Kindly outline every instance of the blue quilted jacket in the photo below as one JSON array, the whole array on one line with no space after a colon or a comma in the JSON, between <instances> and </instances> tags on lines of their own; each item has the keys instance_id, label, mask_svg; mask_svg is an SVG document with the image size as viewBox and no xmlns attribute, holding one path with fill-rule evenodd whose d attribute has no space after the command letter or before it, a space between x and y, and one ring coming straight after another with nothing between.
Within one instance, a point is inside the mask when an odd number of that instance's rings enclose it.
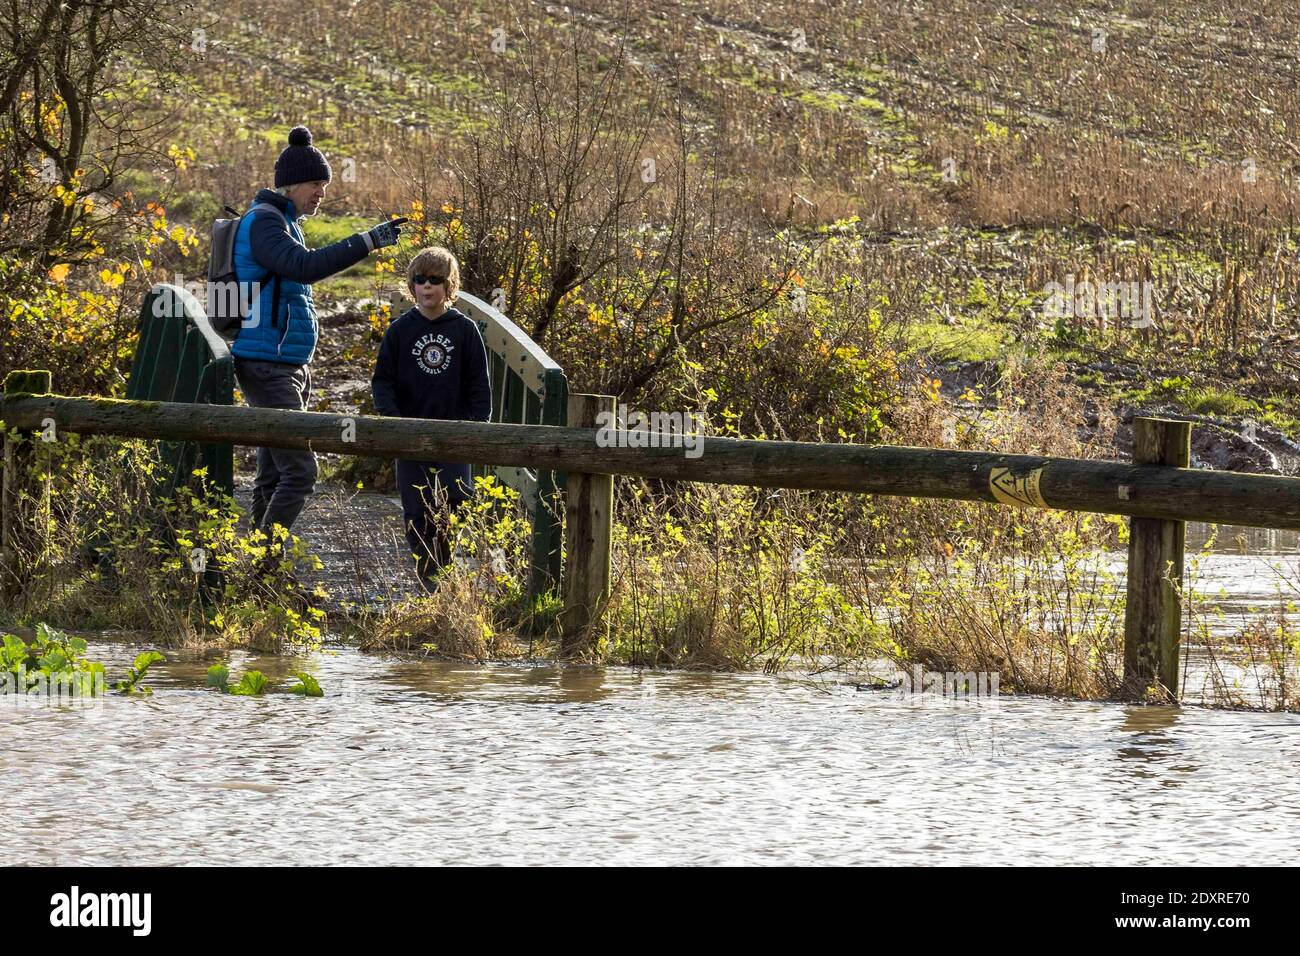
<instances>
[{"instance_id":1,"label":"blue quilted jacket","mask_svg":"<svg viewBox=\"0 0 1300 956\"><path fill-rule=\"evenodd\" d=\"M233 356L303 366L312 360L318 339L318 325L310 284L334 274L363 259L370 251L360 233L317 250L307 249L294 205L288 198L266 188L258 191L253 203L270 203L283 212L283 218L264 208L244 216L237 231L234 252L234 272L241 283L261 282L260 293L231 348ZM279 279L278 308L273 308L276 275Z\"/></svg>"}]
</instances>

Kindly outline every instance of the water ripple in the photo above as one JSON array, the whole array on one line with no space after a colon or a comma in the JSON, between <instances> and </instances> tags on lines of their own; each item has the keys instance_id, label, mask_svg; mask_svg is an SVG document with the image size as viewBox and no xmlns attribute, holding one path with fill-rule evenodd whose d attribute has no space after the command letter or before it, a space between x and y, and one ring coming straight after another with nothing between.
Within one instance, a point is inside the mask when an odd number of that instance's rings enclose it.
<instances>
[{"instance_id":1,"label":"water ripple","mask_svg":"<svg viewBox=\"0 0 1300 956\"><path fill-rule=\"evenodd\" d=\"M453 665L370 657L348 650L303 661L237 657L232 673L253 665L282 681L301 668L313 671L327 692L321 700L274 692L262 698L233 698L199 687L207 662L174 653L151 673L153 698L111 698L100 709L80 711L9 707L1 765L8 773L9 806L23 808L14 840L28 863L238 864L627 863L1231 864L1280 862L1289 855L1300 805L1300 717L1010 698L980 702L857 693L849 686L815 686L763 676L639 672L623 669ZM91 648L116 673L139 648L105 642Z\"/></svg>"}]
</instances>

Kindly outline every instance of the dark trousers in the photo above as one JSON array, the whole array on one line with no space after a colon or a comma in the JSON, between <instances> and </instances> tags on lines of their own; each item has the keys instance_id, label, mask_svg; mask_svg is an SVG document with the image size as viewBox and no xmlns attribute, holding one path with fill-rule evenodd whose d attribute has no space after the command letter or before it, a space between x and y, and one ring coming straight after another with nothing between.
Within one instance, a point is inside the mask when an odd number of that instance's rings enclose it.
<instances>
[{"instance_id":1,"label":"dark trousers","mask_svg":"<svg viewBox=\"0 0 1300 956\"><path fill-rule=\"evenodd\" d=\"M314 452L262 447L257 451L257 467L252 498L251 524L270 536L274 525L278 524L289 530L304 507L308 496L313 492L318 470ZM306 410L311 392L311 374L307 366L235 358L235 371L239 387L251 407Z\"/></svg>"},{"instance_id":2,"label":"dark trousers","mask_svg":"<svg viewBox=\"0 0 1300 956\"><path fill-rule=\"evenodd\" d=\"M440 570L449 562L451 554L449 523L451 513L474 496L470 467L466 465L404 460L395 460L396 483L401 496L407 540L416 561L417 572L422 583L429 586Z\"/></svg>"}]
</instances>

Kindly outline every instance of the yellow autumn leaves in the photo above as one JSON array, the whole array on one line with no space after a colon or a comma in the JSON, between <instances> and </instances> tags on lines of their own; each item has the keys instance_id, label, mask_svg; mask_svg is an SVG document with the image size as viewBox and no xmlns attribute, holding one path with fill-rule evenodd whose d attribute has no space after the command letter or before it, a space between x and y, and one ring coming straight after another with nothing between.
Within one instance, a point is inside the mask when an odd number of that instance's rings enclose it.
<instances>
[{"instance_id":1,"label":"yellow autumn leaves","mask_svg":"<svg viewBox=\"0 0 1300 956\"><path fill-rule=\"evenodd\" d=\"M137 275L137 271L134 265L130 263L121 263L114 269L103 268L98 275L101 281L110 288L114 289L122 286L128 275L134 279Z\"/></svg>"},{"instance_id":2,"label":"yellow autumn leaves","mask_svg":"<svg viewBox=\"0 0 1300 956\"><path fill-rule=\"evenodd\" d=\"M172 144L168 147L167 154L177 169L184 172L188 167L189 163L195 161L196 157L195 151L190 147L181 147L174 144Z\"/></svg>"}]
</instances>

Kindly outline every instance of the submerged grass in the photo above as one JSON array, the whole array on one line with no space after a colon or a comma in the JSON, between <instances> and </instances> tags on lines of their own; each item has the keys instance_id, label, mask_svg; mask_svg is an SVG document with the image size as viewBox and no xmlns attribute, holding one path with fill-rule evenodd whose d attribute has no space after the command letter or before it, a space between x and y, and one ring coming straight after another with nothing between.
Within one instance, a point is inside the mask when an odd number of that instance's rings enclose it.
<instances>
[{"instance_id":1,"label":"submerged grass","mask_svg":"<svg viewBox=\"0 0 1300 956\"><path fill-rule=\"evenodd\" d=\"M1196 694L1222 707L1284 711L1300 711L1300 560L1272 562L1275 598L1263 611L1239 611L1231 615L1222 608L1228 597L1225 593L1211 594L1203 582L1205 564L1210 560L1218 532L1216 528L1198 554L1191 555L1181 590L1187 624L1184 636L1183 695Z\"/></svg>"},{"instance_id":2,"label":"submerged grass","mask_svg":"<svg viewBox=\"0 0 1300 956\"><path fill-rule=\"evenodd\" d=\"M509 634L498 631L490 621L477 595L465 586L466 580L460 575L452 574L445 577L442 585L433 594L409 597L391 606L376 620L360 642L362 650L414 651L442 659L483 663L489 660L509 659L521 656L523 649Z\"/></svg>"}]
</instances>

